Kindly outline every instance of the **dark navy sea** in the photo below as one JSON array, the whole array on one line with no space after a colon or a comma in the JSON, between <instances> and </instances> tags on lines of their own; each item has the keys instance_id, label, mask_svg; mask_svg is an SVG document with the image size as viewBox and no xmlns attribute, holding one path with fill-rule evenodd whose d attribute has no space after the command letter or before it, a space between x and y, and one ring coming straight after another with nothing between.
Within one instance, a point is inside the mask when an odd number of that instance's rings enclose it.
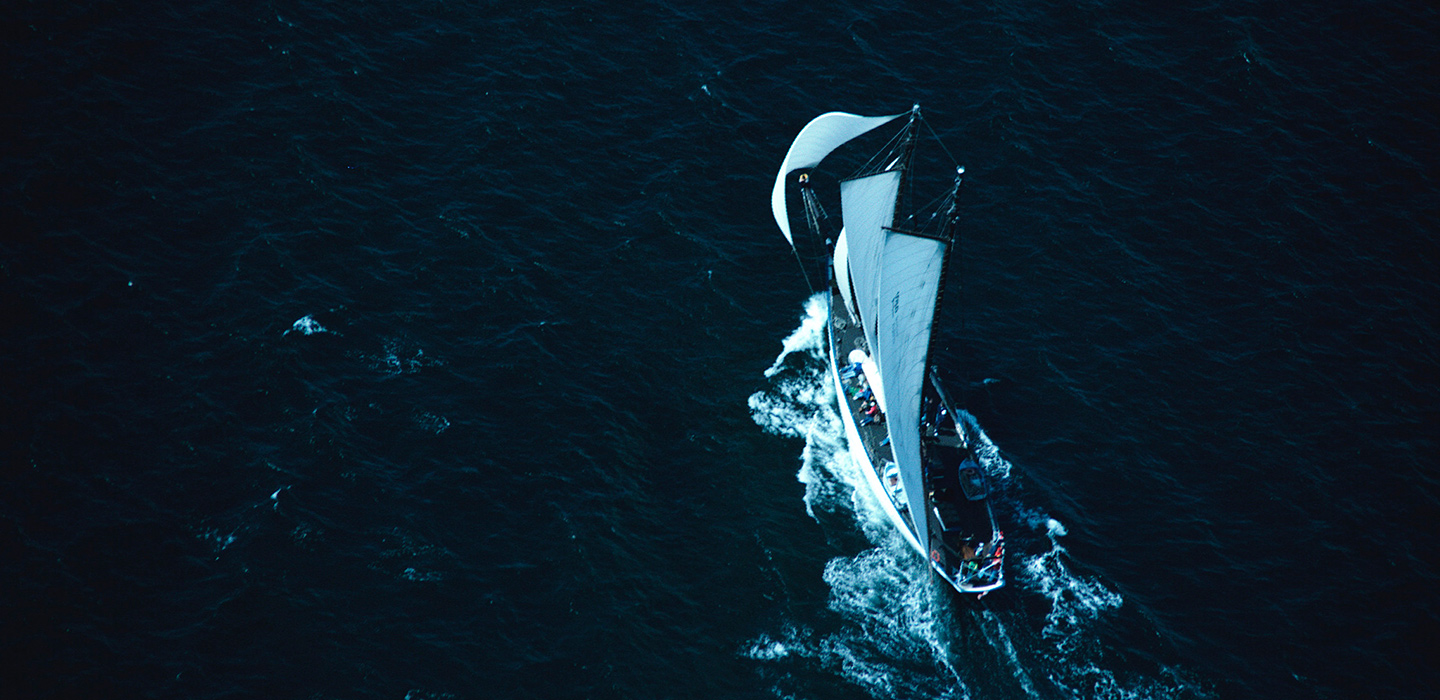
<instances>
[{"instance_id":1,"label":"dark navy sea","mask_svg":"<svg viewBox=\"0 0 1440 700\"><path fill-rule=\"evenodd\" d=\"M1437 374L1440 369L1440 10L1424 2L636 2L16 2L0 9L0 453L0 696L18 698L765 698L811 700L850 698L1425 698L1440 684L1440 562ZM897 113L918 102L967 172L962 231L934 356L980 430L1010 548L1006 588L977 603L949 596L858 493L819 371L819 310L769 212L769 187L792 136L820 112Z\"/></svg>"}]
</instances>

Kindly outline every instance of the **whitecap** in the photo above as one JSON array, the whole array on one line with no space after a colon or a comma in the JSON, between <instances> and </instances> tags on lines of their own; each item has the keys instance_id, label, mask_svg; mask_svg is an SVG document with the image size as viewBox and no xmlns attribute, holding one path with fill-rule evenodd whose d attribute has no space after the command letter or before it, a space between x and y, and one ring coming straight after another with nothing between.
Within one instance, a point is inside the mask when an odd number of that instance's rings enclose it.
<instances>
[{"instance_id":1,"label":"whitecap","mask_svg":"<svg viewBox=\"0 0 1440 700\"><path fill-rule=\"evenodd\" d=\"M319 333L325 333L329 331L324 327L310 315L306 315L293 323L291 328L281 335L287 335L292 332L298 332L307 335L311 335Z\"/></svg>"}]
</instances>

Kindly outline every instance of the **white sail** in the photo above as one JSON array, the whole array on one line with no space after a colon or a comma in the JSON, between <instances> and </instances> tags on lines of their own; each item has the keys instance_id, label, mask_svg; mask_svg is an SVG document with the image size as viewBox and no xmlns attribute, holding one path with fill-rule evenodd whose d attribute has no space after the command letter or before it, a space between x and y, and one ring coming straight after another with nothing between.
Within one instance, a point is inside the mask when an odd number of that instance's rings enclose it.
<instances>
[{"instance_id":1,"label":"white sail","mask_svg":"<svg viewBox=\"0 0 1440 700\"><path fill-rule=\"evenodd\" d=\"M883 247L878 296L876 340L880 373L884 380L888 401L887 428L920 543L925 547L929 546L919 427L923 386L934 313L946 248L945 244L935 240L887 231Z\"/></svg>"},{"instance_id":2,"label":"white sail","mask_svg":"<svg viewBox=\"0 0 1440 700\"><path fill-rule=\"evenodd\" d=\"M772 212L786 239L793 245L793 239L790 231L785 196L785 177L796 169L813 167L841 145L869 131L904 115L904 113L890 116L868 117L839 112L830 112L819 116L809 122L799 133L789 149L776 178L772 194Z\"/></svg>"},{"instance_id":3,"label":"white sail","mask_svg":"<svg viewBox=\"0 0 1440 700\"><path fill-rule=\"evenodd\" d=\"M881 255L886 234L883 228L892 225L902 171L894 170L841 182L842 219L847 230L851 276L855 292L855 302L861 318L870 352L878 359L884 349L877 347L875 330Z\"/></svg>"},{"instance_id":4,"label":"white sail","mask_svg":"<svg viewBox=\"0 0 1440 700\"><path fill-rule=\"evenodd\" d=\"M848 240L846 231L843 226L836 240L833 261L833 266L836 284L844 300L851 319L857 318L855 304L851 294L848 251Z\"/></svg>"}]
</instances>

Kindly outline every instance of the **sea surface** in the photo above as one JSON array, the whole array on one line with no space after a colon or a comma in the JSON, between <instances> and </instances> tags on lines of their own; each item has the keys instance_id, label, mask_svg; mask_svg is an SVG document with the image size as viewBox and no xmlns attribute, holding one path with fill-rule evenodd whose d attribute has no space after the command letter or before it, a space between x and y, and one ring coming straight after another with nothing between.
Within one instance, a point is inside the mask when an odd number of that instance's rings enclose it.
<instances>
[{"instance_id":1,"label":"sea surface","mask_svg":"<svg viewBox=\"0 0 1440 700\"><path fill-rule=\"evenodd\" d=\"M1440 450L1440 117L1440 9L1423 2L682 2L15 1L0 13L0 692L13 698L698 698L855 699L1430 698L1440 682ZM821 111L894 114L916 103L966 171L962 220L933 355L979 436L1009 545L1006 588L977 602L949 595L858 490L818 355L823 312L769 214L769 188L791 138Z\"/></svg>"}]
</instances>

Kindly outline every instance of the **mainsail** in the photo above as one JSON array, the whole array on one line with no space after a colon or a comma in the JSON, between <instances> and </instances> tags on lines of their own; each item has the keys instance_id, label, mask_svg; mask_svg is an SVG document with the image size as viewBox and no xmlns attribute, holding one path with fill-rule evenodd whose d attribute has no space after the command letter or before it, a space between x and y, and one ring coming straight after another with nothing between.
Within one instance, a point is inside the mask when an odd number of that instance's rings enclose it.
<instances>
[{"instance_id":1,"label":"mainsail","mask_svg":"<svg viewBox=\"0 0 1440 700\"><path fill-rule=\"evenodd\" d=\"M897 169L841 182L842 219L847 232L851 279L855 292L855 303L860 315L871 354L876 356L883 351L877 344L875 334L878 300L878 284L886 227L892 225L902 172Z\"/></svg>"},{"instance_id":2,"label":"mainsail","mask_svg":"<svg viewBox=\"0 0 1440 700\"><path fill-rule=\"evenodd\" d=\"M839 146L865 133L904 115L904 113L890 116L867 117L841 112L830 112L816 117L803 128L790 147L778 173L772 193L772 212L784 236L793 246L794 242L790 230L785 195L785 176L797 169L814 167Z\"/></svg>"},{"instance_id":3,"label":"mainsail","mask_svg":"<svg viewBox=\"0 0 1440 700\"><path fill-rule=\"evenodd\" d=\"M878 351L879 373L884 379L887 402L887 426L892 448L905 489L918 539L923 547L928 547L928 526L919 429L922 393L935 307L947 246L941 241L887 230L881 257L875 347Z\"/></svg>"}]
</instances>

